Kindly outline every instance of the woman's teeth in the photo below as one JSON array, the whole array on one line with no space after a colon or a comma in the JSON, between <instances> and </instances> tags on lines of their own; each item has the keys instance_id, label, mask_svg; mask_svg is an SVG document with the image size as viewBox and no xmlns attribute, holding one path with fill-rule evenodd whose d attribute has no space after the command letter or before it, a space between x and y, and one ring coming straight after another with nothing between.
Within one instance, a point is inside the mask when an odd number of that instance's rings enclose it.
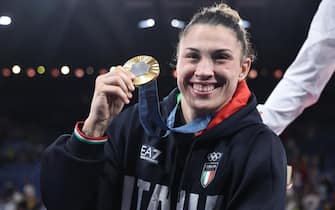
<instances>
[{"instance_id":1,"label":"woman's teeth","mask_svg":"<svg viewBox=\"0 0 335 210\"><path fill-rule=\"evenodd\" d=\"M208 92L214 90L215 88L214 84L205 84L207 85L199 84L195 84L194 82L193 86L193 90L194 89L200 92Z\"/></svg>"}]
</instances>

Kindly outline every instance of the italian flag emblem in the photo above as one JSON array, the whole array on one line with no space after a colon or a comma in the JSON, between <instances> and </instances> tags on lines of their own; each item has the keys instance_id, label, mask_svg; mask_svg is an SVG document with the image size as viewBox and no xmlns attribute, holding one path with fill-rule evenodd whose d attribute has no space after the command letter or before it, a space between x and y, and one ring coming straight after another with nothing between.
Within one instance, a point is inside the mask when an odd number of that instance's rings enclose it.
<instances>
[{"instance_id":1,"label":"italian flag emblem","mask_svg":"<svg viewBox=\"0 0 335 210\"><path fill-rule=\"evenodd\" d=\"M215 176L216 171L218 166L218 162L207 162L209 163L205 163L202 171L201 178L201 185L205 188L212 182Z\"/></svg>"}]
</instances>

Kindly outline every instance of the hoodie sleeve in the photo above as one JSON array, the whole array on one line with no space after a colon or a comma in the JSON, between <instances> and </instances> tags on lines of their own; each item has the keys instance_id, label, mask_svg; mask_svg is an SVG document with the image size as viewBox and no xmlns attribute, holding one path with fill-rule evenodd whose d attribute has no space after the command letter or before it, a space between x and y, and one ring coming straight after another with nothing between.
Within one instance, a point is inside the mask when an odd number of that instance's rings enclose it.
<instances>
[{"instance_id":1,"label":"hoodie sleeve","mask_svg":"<svg viewBox=\"0 0 335 210\"><path fill-rule=\"evenodd\" d=\"M282 210L285 208L286 190L286 168L287 164L285 151L280 139L271 132L270 131L262 133L257 136L249 147L248 154L244 165L240 181L235 187L234 192L230 201L228 201L227 210Z\"/></svg>"},{"instance_id":2,"label":"hoodie sleeve","mask_svg":"<svg viewBox=\"0 0 335 210\"><path fill-rule=\"evenodd\" d=\"M52 144L46 149L42 157L41 172L41 189L42 199L48 210L86 210L97 209L98 206L107 206L106 202L111 203L115 201L113 198L120 200L121 189L119 185L120 181L118 171L109 164L106 164L104 152L105 148L104 144L91 144L81 140L76 134L71 135L62 135ZM103 200L107 192L111 199ZM109 180L113 179L117 180L118 184L114 184ZM118 206L119 201L113 205ZM108 184L108 188L104 185Z\"/></svg>"},{"instance_id":3,"label":"hoodie sleeve","mask_svg":"<svg viewBox=\"0 0 335 210\"><path fill-rule=\"evenodd\" d=\"M63 209L61 210L74 209L94 209L95 203L97 198L98 182L98 178L103 168L103 145L90 145L77 139L75 135L62 135L52 144L46 149L42 157L41 174L41 189L42 199L47 209L52 210Z\"/></svg>"}]
</instances>

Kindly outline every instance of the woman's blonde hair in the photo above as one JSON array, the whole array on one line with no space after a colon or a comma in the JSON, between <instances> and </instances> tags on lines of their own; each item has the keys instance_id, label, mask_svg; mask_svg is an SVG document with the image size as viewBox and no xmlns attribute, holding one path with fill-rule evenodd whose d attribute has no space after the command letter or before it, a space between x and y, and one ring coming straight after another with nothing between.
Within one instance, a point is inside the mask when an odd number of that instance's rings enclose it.
<instances>
[{"instance_id":1,"label":"woman's blonde hair","mask_svg":"<svg viewBox=\"0 0 335 210\"><path fill-rule=\"evenodd\" d=\"M199 12L195 14L190 21L186 26L180 33L179 40L186 35L188 31L193 25L198 24L219 25L221 25L229 28L235 32L237 40L241 43L242 49L242 57L247 57L254 61L256 56L250 42L249 38L249 34L241 25L241 19L239 13L226 4L222 3L208 7L202 8Z\"/></svg>"}]
</instances>

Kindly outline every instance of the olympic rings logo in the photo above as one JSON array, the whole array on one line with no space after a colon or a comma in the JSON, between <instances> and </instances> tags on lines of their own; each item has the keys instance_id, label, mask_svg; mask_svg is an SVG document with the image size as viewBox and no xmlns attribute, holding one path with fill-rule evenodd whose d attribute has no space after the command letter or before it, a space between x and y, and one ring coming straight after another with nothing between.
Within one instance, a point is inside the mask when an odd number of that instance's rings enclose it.
<instances>
[{"instance_id":1,"label":"olympic rings logo","mask_svg":"<svg viewBox=\"0 0 335 210\"><path fill-rule=\"evenodd\" d=\"M207 155L207 157L208 161L214 162L212 161L217 161L221 158L222 154L223 153L217 152L213 152Z\"/></svg>"}]
</instances>

